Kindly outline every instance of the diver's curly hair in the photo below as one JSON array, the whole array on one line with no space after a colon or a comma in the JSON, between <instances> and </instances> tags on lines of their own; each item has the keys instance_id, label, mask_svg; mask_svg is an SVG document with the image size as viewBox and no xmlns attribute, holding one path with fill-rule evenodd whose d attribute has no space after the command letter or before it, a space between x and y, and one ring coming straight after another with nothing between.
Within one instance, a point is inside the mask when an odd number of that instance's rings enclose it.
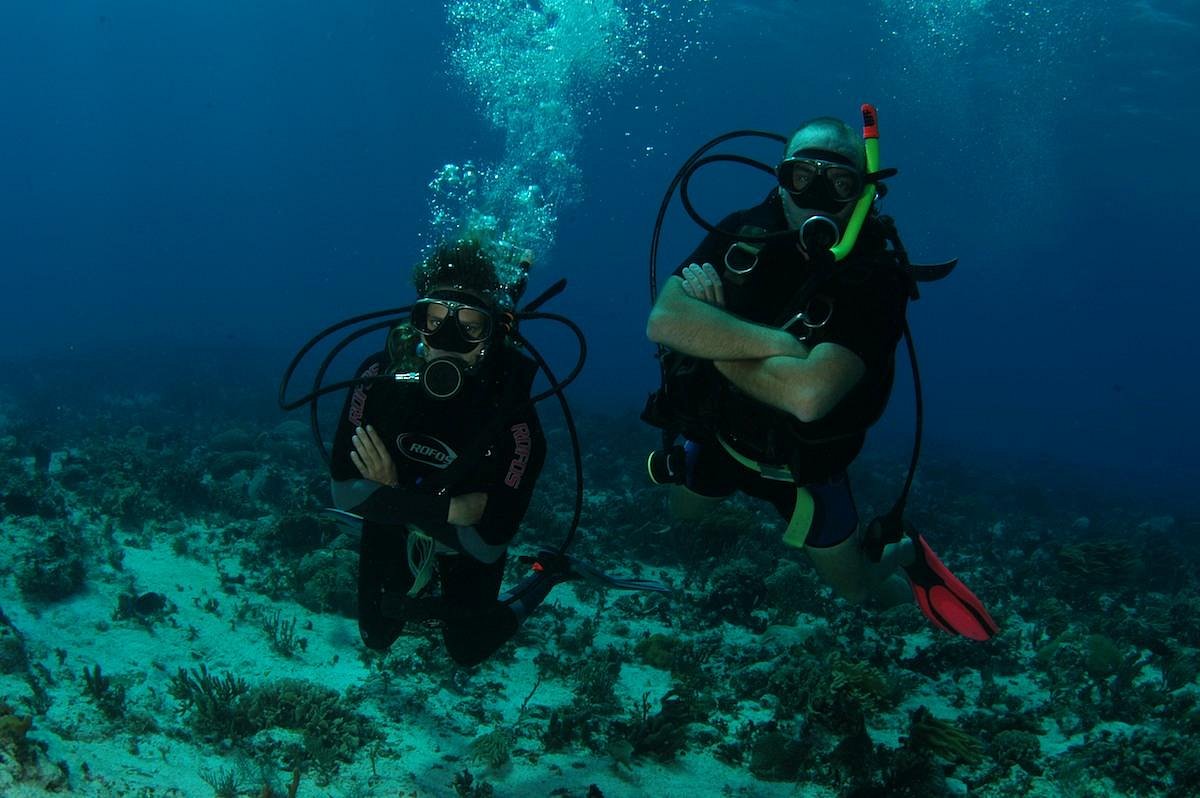
<instances>
[{"instance_id":1,"label":"diver's curly hair","mask_svg":"<svg viewBox=\"0 0 1200 798\"><path fill-rule=\"evenodd\" d=\"M479 238L467 238L439 244L427 258L413 269L413 283L420 296L440 287L451 287L480 294L498 307L510 311L525 289L528 265L524 263L513 266L499 261ZM503 279L501 274L508 274L510 279Z\"/></svg>"}]
</instances>

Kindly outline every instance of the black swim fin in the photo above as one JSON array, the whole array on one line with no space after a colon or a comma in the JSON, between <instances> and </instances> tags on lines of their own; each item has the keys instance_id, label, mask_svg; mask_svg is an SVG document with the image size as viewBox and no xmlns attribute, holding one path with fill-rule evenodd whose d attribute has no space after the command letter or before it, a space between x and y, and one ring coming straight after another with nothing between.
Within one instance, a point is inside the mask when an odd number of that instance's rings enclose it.
<instances>
[{"instance_id":1,"label":"black swim fin","mask_svg":"<svg viewBox=\"0 0 1200 798\"><path fill-rule=\"evenodd\" d=\"M323 513L336 522L343 533L349 535L353 538L357 539L361 538L362 532L363 517L353 513L335 508L323 508Z\"/></svg>"},{"instance_id":2,"label":"black swim fin","mask_svg":"<svg viewBox=\"0 0 1200 798\"><path fill-rule=\"evenodd\" d=\"M660 580L612 576L587 562L555 550L544 549L539 551L537 556L522 556L519 560L529 564L534 571L553 576L559 574L564 581L581 579L597 586L611 589L638 590L666 593L671 592L671 588Z\"/></svg>"}]
</instances>

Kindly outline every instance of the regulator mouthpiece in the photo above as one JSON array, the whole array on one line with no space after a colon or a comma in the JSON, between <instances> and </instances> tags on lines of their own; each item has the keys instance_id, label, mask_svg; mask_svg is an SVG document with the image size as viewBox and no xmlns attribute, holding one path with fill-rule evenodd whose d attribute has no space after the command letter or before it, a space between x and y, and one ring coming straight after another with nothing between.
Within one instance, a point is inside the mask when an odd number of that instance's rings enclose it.
<instances>
[{"instance_id":1,"label":"regulator mouthpiece","mask_svg":"<svg viewBox=\"0 0 1200 798\"><path fill-rule=\"evenodd\" d=\"M805 220L799 227L799 247L807 255L833 249L841 241L841 230L837 224L832 218L822 215L814 215Z\"/></svg>"},{"instance_id":2,"label":"regulator mouthpiece","mask_svg":"<svg viewBox=\"0 0 1200 798\"><path fill-rule=\"evenodd\" d=\"M430 361L423 365L419 371L398 373L392 376L395 381L406 383L419 383L429 397L439 400L446 400L454 397L461 391L465 383L465 371L462 363L459 359L451 357L442 357Z\"/></svg>"},{"instance_id":3,"label":"regulator mouthpiece","mask_svg":"<svg viewBox=\"0 0 1200 798\"><path fill-rule=\"evenodd\" d=\"M464 367L459 359L451 357L442 357L430 361L421 369L421 384L427 395L435 399L444 400L452 398L460 392L465 382Z\"/></svg>"}]
</instances>

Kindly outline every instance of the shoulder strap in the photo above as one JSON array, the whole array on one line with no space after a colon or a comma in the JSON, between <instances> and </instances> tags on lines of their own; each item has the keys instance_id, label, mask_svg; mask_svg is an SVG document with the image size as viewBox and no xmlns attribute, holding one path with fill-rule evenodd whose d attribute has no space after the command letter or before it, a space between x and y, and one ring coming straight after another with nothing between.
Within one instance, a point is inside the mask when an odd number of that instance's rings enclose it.
<instances>
[{"instance_id":1,"label":"shoulder strap","mask_svg":"<svg viewBox=\"0 0 1200 798\"><path fill-rule=\"evenodd\" d=\"M774 321L773 325L785 330L793 323L798 320L798 310L807 307L808 303L833 273L837 265L834 255L831 251L825 250L817 255L812 273L801 285L784 306L785 312Z\"/></svg>"},{"instance_id":2,"label":"shoulder strap","mask_svg":"<svg viewBox=\"0 0 1200 798\"><path fill-rule=\"evenodd\" d=\"M736 285L742 285L758 264L759 256L766 242L758 240L746 240L747 236L753 239L760 238L768 232L765 228L753 225L745 225L739 228L736 239L727 249L724 256L725 272L723 278Z\"/></svg>"},{"instance_id":3,"label":"shoulder strap","mask_svg":"<svg viewBox=\"0 0 1200 798\"><path fill-rule=\"evenodd\" d=\"M945 262L930 264L911 264L907 252L900 238L893 217L886 215L879 215L877 219L884 237L892 246L892 250L898 267L902 270L909 281L909 292L911 300L919 299L918 283L932 282L943 279L951 273L957 265L959 259L955 258Z\"/></svg>"}]
</instances>

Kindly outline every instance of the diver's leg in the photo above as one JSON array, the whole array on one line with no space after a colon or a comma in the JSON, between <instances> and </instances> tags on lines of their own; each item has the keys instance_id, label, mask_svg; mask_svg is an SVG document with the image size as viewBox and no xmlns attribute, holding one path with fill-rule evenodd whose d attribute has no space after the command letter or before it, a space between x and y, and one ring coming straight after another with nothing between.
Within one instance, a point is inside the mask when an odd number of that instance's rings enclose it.
<instances>
[{"instance_id":1,"label":"diver's leg","mask_svg":"<svg viewBox=\"0 0 1200 798\"><path fill-rule=\"evenodd\" d=\"M854 603L870 603L885 608L912 602L912 593L907 580L898 570L901 560L912 559L911 541L905 540L885 548L884 554L879 563L871 562L862 547L859 535L856 531L851 537L832 546L820 547L805 546L805 550L819 575L831 586L838 595Z\"/></svg>"},{"instance_id":2,"label":"diver's leg","mask_svg":"<svg viewBox=\"0 0 1200 798\"><path fill-rule=\"evenodd\" d=\"M915 598L922 612L938 627L975 640L988 640L998 632L998 627L976 595L944 566L921 536L912 531L898 542L885 546L878 562L871 561L863 545L861 529L847 478L843 475L827 482L796 488L795 501L784 541L792 546L803 546L819 575L842 597L855 603L869 602L880 607L899 606Z\"/></svg>"},{"instance_id":3,"label":"diver's leg","mask_svg":"<svg viewBox=\"0 0 1200 798\"><path fill-rule=\"evenodd\" d=\"M907 539L885 547L880 563L871 562L861 545L859 517L847 476L841 473L824 482L801 487L794 486L795 496L784 537L785 543L805 550L818 574L842 597L855 603L871 602L886 607L908 602L912 599L907 580L897 572L900 566L913 560L912 544ZM783 501L776 500L776 506L783 510Z\"/></svg>"},{"instance_id":4,"label":"diver's leg","mask_svg":"<svg viewBox=\"0 0 1200 798\"><path fill-rule=\"evenodd\" d=\"M712 442L704 444L689 440L685 442L685 478L683 484L672 485L668 500L668 506L673 517L680 521L691 523L701 522L737 488L732 469L740 468L728 458L719 444Z\"/></svg>"},{"instance_id":5,"label":"diver's leg","mask_svg":"<svg viewBox=\"0 0 1200 798\"><path fill-rule=\"evenodd\" d=\"M471 666L481 663L515 634L523 617L498 599L506 558L502 557L493 564L482 563L464 555L439 557L438 567L442 586L442 599L445 607L443 637L448 653L457 664Z\"/></svg>"},{"instance_id":6,"label":"diver's leg","mask_svg":"<svg viewBox=\"0 0 1200 798\"><path fill-rule=\"evenodd\" d=\"M380 651L386 650L400 634L405 620L384 608L388 596L404 596L412 585L412 578L408 568L405 550L406 533L394 527L386 527L364 522L360 544L358 571L358 617L360 634L365 645L369 648Z\"/></svg>"},{"instance_id":7,"label":"diver's leg","mask_svg":"<svg viewBox=\"0 0 1200 798\"><path fill-rule=\"evenodd\" d=\"M690 523L697 523L705 520L716 507L723 503L727 496L708 496L697 493L685 485L673 485L670 490L668 498L668 507L672 515L676 520Z\"/></svg>"}]
</instances>

